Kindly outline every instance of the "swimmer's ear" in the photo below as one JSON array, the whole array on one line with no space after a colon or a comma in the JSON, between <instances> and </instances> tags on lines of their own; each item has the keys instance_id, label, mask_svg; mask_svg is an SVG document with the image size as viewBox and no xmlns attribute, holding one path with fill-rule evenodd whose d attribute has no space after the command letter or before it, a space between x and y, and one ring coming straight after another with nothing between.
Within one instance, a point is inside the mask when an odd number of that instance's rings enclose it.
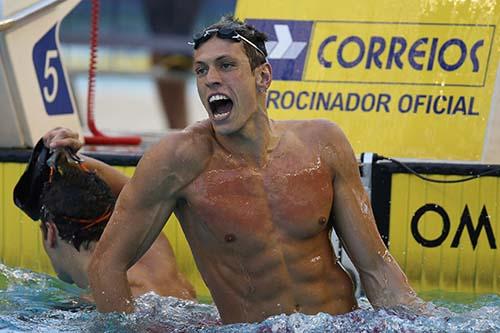
<instances>
[{"instance_id":1,"label":"swimmer's ear","mask_svg":"<svg viewBox=\"0 0 500 333\"><path fill-rule=\"evenodd\" d=\"M267 91L271 84L272 80L272 69L269 63L265 63L256 67L255 70L256 83L257 91L263 93Z\"/></svg>"},{"instance_id":2,"label":"swimmer's ear","mask_svg":"<svg viewBox=\"0 0 500 333\"><path fill-rule=\"evenodd\" d=\"M45 224L47 228L47 234L46 241L48 245L52 248L54 248L56 245L58 235L58 231L56 225L52 222L45 222Z\"/></svg>"}]
</instances>

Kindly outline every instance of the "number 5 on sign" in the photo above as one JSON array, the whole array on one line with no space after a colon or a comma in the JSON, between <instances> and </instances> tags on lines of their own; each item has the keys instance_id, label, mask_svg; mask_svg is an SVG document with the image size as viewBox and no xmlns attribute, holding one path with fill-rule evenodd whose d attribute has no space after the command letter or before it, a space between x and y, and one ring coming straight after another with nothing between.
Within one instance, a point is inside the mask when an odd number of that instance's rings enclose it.
<instances>
[{"instance_id":1,"label":"number 5 on sign","mask_svg":"<svg viewBox=\"0 0 500 333\"><path fill-rule=\"evenodd\" d=\"M65 75L59 55L56 39L56 26L54 26L34 45L33 52L33 61L39 86L45 109L48 115L72 114L74 112L69 93Z\"/></svg>"},{"instance_id":2,"label":"number 5 on sign","mask_svg":"<svg viewBox=\"0 0 500 333\"><path fill-rule=\"evenodd\" d=\"M48 50L46 53L45 64L44 77L47 81L50 78L52 81L52 90L49 90L48 86L43 86L43 96L46 101L50 103L54 102L57 95L58 85L58 78L57 71L54 66L51 66L51 59L58 59L58 54L57 50Z\"/></svg>"}]
</instances>

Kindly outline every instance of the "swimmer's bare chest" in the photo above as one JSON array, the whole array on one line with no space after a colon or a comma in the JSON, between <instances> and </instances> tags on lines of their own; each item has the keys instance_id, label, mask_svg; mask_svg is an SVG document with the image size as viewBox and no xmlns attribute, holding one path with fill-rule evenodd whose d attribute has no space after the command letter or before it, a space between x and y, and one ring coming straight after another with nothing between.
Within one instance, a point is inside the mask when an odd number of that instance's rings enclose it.
<instances>
[{"instance_id":1,"label":"swimmer's bare chest","mask_svg":"<svg viewBox=\"0 0 500 333\"><path fill-rule=\"evenodd\" d=\"M193 232L193 236L201 240L223 244L235 243L243 256L247 250L253 253L261 247L266 247L270 237L279 238L283 240L305 239L313 237L326 229L333 200L332 176L328 168L314 152L307 152L301 155L278 153L272 155L266 165L262 167L250 166L244 162L222 155L213 158L210 167L185 189L186 199L184 216L188 217L189 228Z\"/></svg>"},{"instance_id":2,"label":"swimmer's bare chest","mask_svg":"<svg viewBox=\"0 0 500 333\"><path fill-rule=\"evenodd\" d=\"M308 313L326 312L335 313L343 312L353 304L351 283L344 271L337 266L328 236L330 226L329 218L334 198L331 169L322 161L319 152L297 149L300 155L288 150L272 154L266 166L259 168L222 156L212 159L212 165L185 189L186 200L176 212L180 220L200 270L225 321L257 321L274 314L301 311ZM334 304L333 296L342 301ZM337 290L346 290L345 296Z\"/></svg>"}]
</instances>

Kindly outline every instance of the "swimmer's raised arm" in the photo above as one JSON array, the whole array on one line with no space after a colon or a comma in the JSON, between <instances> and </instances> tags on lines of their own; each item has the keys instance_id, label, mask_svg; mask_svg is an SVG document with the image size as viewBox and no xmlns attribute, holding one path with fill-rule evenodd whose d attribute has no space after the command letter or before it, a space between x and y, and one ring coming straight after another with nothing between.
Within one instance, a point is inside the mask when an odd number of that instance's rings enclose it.
<instances>
[{"instance_id":1,"label":"swimmer's raised arm","mask_svg":"<svg viewBox=\"0 0 500 333\"><path fill-rule=\"evenodd\" d=\"M192 135L185 132L177 132L169 135L144 155L139 164L134 175L124 188L118 199L115 210L96 248L88 270L91 288L99 311L105 312L118 311L132 312L131 294L126 275L126 271L147 251L162 229L173 210L178 199L179 191L193 179L204 165L203 144L195 140Z\"/></svg>"},{"instance_id":2,"label":"swimmer's raised arm","mask_svg":"<svg viewBox=\"0 0 500 333\"><path fill-rule=\"evenodd\" d=\"M361 281L368 298L374 307L382 307L400 304L410 305L420 300L410 286L405 275L397 263L388 251L378 232L370 203L366 192L361 183L357 162L353 151L347 139L341 130L332 123L327 131L330 144L326 156L333 168L334 178L333 182L334 186L333 225L354 264L359 272Z\"/></svg>"},{"instance_id":3,"label":"swimmer's raised arm","mask_svg":"<svg viewBox=\"0 0 500 333\"><path fill-rule=\"evenodd\" d=\"M88 169L95 172L101 178L106 182L116 196L120 193L122 189L129 179L128 177L113 167L98 160L82 154L78 154L83 160L83 165ZM80 141L78 133L66 128L56 127L46 133L43 137L44 145L48 148L52 149L63 148L68 148L77 154L83 145L84 144Z\"/></svg>"}]
</instances>

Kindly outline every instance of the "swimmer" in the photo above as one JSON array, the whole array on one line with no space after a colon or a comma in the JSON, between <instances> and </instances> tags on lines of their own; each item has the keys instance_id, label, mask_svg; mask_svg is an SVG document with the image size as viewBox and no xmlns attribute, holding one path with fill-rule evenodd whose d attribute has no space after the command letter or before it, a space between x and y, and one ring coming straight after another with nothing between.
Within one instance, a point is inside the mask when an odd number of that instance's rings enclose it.
<instances>
[{"instance_id":1,"label":"swimmer","mask_svg":"<svg viewBox=\"0 0 500 333\"><path fill-rule=\"evenodd\" d=\"M58 128L48 132L36 147L32 155L29 167L15 188L15 203L35 220L41 219L40 227L44 248L58 277L68 283L74 283L81 288L89 288L87 269L91 257L113 211L117 195L128 180L126 176L108 165L88 157L82 158L73 154L69 148L74 143L66 130ZM171 296L184 299L195 299L195 290L183 275L179 272L171 246L164 234L160 234L145 255L127 271L127 278L134 298L151 291L162 296ZM61 145L55 152L49 152L42 142L49 146L54 140Z\"/></svg>"},{"instance_id":2,"label":"swimmer","mask_svg":"<svg viewBox=\"0 0 500 333\"><path fill-rule=\"evenodd\" d=\"M199 96L208 113L208 118L181 131L170 133L143 155L132 178L125 186L118 199L116 208L89 265L89 278L99 312L133 311L132 296L126 272L149 248L172 213L176 214L189 243L199 270L210 291L224 323L257 322L273 315L295 313L316 314L320 312L340 315L358 308L351 278L338 262L329 238L332 228L338 234L358 271L367 296L374 307L387 307L401 304L415 306L422 303L410 286L405 275L387 250L377 230L369 200L361 183L356 158L346 137L338 126L328 120L274 121L269 118L266 108L266 95L272 80L272 69L266 59L265 34L231 17L225 17L194 37L194 68Z\"/></svg>"}]
</instances>

